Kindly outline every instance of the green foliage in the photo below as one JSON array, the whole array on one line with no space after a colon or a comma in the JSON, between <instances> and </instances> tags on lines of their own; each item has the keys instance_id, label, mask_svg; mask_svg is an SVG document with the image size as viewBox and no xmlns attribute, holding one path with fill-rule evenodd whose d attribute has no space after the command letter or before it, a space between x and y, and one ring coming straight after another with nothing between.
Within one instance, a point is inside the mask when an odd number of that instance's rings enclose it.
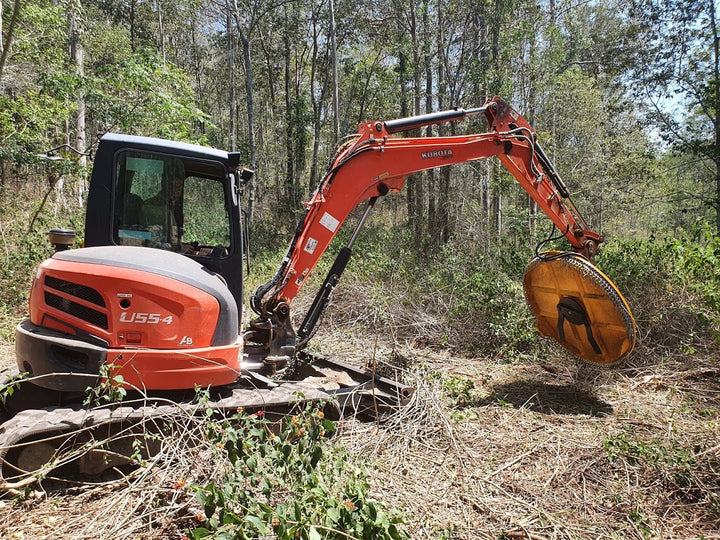
<instances>
[{"instance_id":1,"label":"green foliage","mask_svg":"<svg viewBox=\"0 0 720 540\"><path fill-rule=\"evenodd\" d=\"M459 338L455 346L475 349L481 345L487 347L486 351L499 350L508 347L522 349L534 341L530 316L525 303L521 284L516 280L508 276L502 269L484 261L482 256L469 250L464 252L456 246L448 245L442 252L426 282L430 291L437 291L447 294L450 307L449 314L449 324L457 329Z\"/></svg>"},{"instance_id":2,"label":"green foliage","mask_svg":"<svg viewBox=\"0 0 720 540\"><path fill-rule=\"evenodd\" d=\"M196 130L208 117L194 105L194 95L184 72L161 58L154 50L144 49L129 56L118 63L99 66L94 77L87 82L87 100L94 121L103 124L107 130L117 130L178 140L197 141Z\"/></svg>"},{"instance_id":3,"label":"green foliage","mask_svg":"<svg viewBox=\"0 0 720 540\"><path fill-rule=\"evenodd\" d=\"M615 240L602 247L597 260L599 266L614 280L620 288L634 295L651 292L659 288L671 293L674 288L681 288L689 291L699 298L716 314L720 314L720 236L714 235L711 227L703 221L698 221L690 233L679 231L673 236L667 236L661 239L652 238L623 241Z\"/></svg>"},{"instance_id":4,"label":"green foliage","mask_svg":"<svg viewBox=\"0 0 720 540\"><path fill-rule=\"evenodd\" d=\"M639 33L644 45L634 52L639 56L632 74L637 83L635 92L653 104L670 103L669 107L650 107L648 115L658 128L668 146L677 150L689 166L696 164L691 191L693 197L699 199L709 192L707 206L715 210L715 231L720 234L720 185L716 182L720 171L720 126L717 121L717 112L720 107L719 79L720 51L717 46L717 6L714 2L667 0L663 2L632 2L631 15L637 21ZM681 109L684 114L675 114Z\"/></svg>"},{"instance_id":5,"label":"green foliage","mask_svg":"<svg viewBox=\"0 0 720 540\"><path fill-rule=\"evenodd\" d=\"M695 456L693 450L674 442L667 443L659 440L625 433L614 435L603 439L603 448L607 453L610 462L622 460L631 466L640 466L652 469L660 473L675 484L682 487L689 486L693 481L693 468L695 464Z\"/></svg>"},{"instance_id":6,"label":"green foliage","mask_svg":"<svg viewBox=\"0 0 720 540\"><path fill-rule=\"evenodd\" d=\"M35 161L33 154L44 152L55 145L48 132L55 125L57 118L67 117L70 112L74 107L61 95L48 93L58 85L52 84L55 80L48 76L43 83L48 86L44 88L28 88L21 93L12 96L0 93L0 140L5 141L0 150L0 160L11 160L17 163L26 163Z\"/></svg>"},{"instance_id":7,"label":"green foliage","mask_svg":"<svg viewBox=\"0 0 720 540\"><path fill-rule=\"evenodd\" d=\"M381 312L396 305L406 307L406 318L426 319L426 315L441 322L441 335L427 335L422 338L432 346L479 354L500 352L510 360L517 354L527 354L532 352L537 343L532 316L525 302L520 279L524 265L530 259L524 260L515 253L506 253L500 248L490 248L498 255L486 256L482 247L471 242L466 238L456 237L436 251L418 249L413 245L411 227L386 228L365 228L354 250L355 254L348 267L347 273L378 288L380 296L373 300ZM337 240L342 243L347 232L343 230ZM426 310L428 314L414 313L413 308ZM342 280L338 288L345 286Z\"/></svg>"},{"instance_id":8,"label":"green foliage","mask_svg":"<svg viewBox=\"0 0 720 540\"><path fill-rule=\"evenodd\" d=\"M275 538L288 540L299 538L307 540L326 539L395 539L408 538L401 528L402 519L396 511L388 510L370 497L367 471L362 466L349 464L346 454L330 446L327 439L336 429L334 423L324 418L321 407L309 406L296 415L286 418L279 427L265 419L262 410L252 414L241 410L225 422L208 422L208 436L215 446L218 458L228 462L222 478L204 485L195 485L196 498L204 510L204 524L192 531L193 538L246 539L271 535Z\"/></svg>"},{"instance_id":9,"label":"green foliage","mask_svg":"<svg viewBox=\"0 0 720 540\"><path fill-rule=\"evenodd\" d=\"M452 399L456 407L461 408L472 405L475 399L475 384L471 379L463 377L454 376L450 376L442 379L442 387L446 396Z\"/></svg>"},{"instance_id":10,"label":"green foliage","mask_svg":"<svg viewBox=\"0 0 720 540\"><path fill-rule=\"evenodd\" d=\"M59 120L66 118L75 107L73 101L68 99L74 83L66 77L63 61L66 53L66 20L60 6L23 1L20 20L16 29L7 66L3 73L0 101L0 160L13 160L26 163L34 153L45 151L55 145L54 132Z\"/></svg>"},{"instance_id":11,"label":"green foliage","mask_svg":"<svg viewBox=\"0 0 720 540\"><path fill-rule=\"evenodd\" d=\"M703 222L697 222L690 236L672 238L671 244L675 255L674 262L674 275L681 284L704 299L715 312L720 313L720 236L714 234L710 226Z\"/></svg>"},{"instance_id":12,"label":"green foliage","mask_svg":"<svg viewBox=\"0 0 720 540\"><path fill-rule=\"evenodd\" d=\"M691 473L694 462L692 452L678 445L667 445L659 440L635 436L625 433L620 434L606 438L603 442L603 447L607 453L609 461L615 461L622 458L631 465L643 464L655 467L669 466Z\"/></svg>"},{"instance_id":13,"label":"green foliage","mask_svg":"<svg viewBox=\"0 0 720 540\"><path fill-rule=\"evenodd\" d=\"M628 514L628 517L640 534L646 539L652 538L656 536L655 532L650 528L649 521L645 514L644 514L640 508L636 508Z\"/></svg>"},{"instance_id":14,"label":"green foliage","mask_svg":"<svg viewBox=\"0 0 720 540\"><path fill-rule=\"evenodd\" d=\"M61 161L41 165L25 166L20 170L32 180L23 184L0 186L0 288L3 292L0 308L0 338L9 340L14 333L15 325L26 312L33 272L33 268L52 255L53 249L48 240L47 233L52 228L70 228L76 231L78 238L82 238L84 226L84 212L73 196L82 177L76 174L74 162ZM44 194L36 190L35 178L51 178L56 179L61 176L65 178L63 193L59 192L57 183L43 204Z\"/></svg>"},{"instance_id":15,"label":"green foliage","mask_svg":"<svg viewBox=\"0 0 720 540\"><path fill-rule=\"evenodd\" d=\"M85 392L86 396L83 402L84 406L95 406L110 403L116 403L122 401L127 394L125 387L123 375L114 375L113 372L117 366L110 364L104 364L100 367L99 381L96 385L87 387Z\"/></svg>"},{"instance_id":16,"label":"green foliage","mask_svg":"<svg viewBox=\"0 0 720 540\"><path fill-rule=\"evenodd\" d=\"M7 252L5 259L0 267L0 282L3 286L3 302L13 310L22 307L24 308L29 297L30 283L33 267L52 254L52 250L47 240L47 230L43 231L38 230L29 232L15 245L13 250ZM45 220L39 220L43 225Z\"/></svg>"},{"instance_id":17,"label":"green foliage","mask_svg":"<svg viewBox=\"0 0 720 540\"><path fill-rule=\"evenodd\" d=\"M0 387L0 404L5 405L7 399L9 398L20 388L22 381L26 379L29 373L23 372L11 377L3 383Z\"/></svg>"}]
</instances>

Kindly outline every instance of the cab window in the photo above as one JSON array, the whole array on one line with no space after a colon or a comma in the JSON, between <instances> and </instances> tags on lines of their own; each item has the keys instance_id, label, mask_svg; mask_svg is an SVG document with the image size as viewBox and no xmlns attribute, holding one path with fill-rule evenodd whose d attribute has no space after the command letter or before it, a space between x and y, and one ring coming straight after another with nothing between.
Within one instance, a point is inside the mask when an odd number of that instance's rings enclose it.
<instances>
[{"instance_id":1,"label":"cab window","mask_svg":"<svg viewBox=\"0 0 720 540\"><path fill-rule=\"evenodd\" d=\"M133 151L126 151L118 154L116 161L114 227L114 241L120 245L135 245L152 247L199 255L225 256L230 248L230 226L223 183L224 171L218 164L202 163L169 156Z\"/></svg>"}]
</instances>

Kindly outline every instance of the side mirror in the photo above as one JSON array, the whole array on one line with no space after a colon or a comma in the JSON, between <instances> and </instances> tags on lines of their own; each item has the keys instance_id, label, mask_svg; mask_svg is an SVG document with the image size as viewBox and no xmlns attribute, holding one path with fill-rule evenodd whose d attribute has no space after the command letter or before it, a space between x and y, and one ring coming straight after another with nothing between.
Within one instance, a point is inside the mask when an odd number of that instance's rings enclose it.
<instances>
[{"instance_id":1,"label":"side mirror","mask_svg":"<svg viewBox=\"0 0 720 540\"><path fill-rule=\"evenodd\" d=\"M240 184L241 186L245 186L254 176L255 172L250 169L244 168L240 170L239 176L240 180Z\"/></svg>"},{"instance_id":2,"label":"side mirror","mask_svg":"<svg viewBox=\"0 0 720 540\"><path fill-rule=\"evenodd\" d=\"M239 198L243 195L244 186L254 177L255 172L251 169L243 168L238 171L229 174L232 187L233 199L233 203L237 206L239 202Z\"/></svg>"}]
</instances>

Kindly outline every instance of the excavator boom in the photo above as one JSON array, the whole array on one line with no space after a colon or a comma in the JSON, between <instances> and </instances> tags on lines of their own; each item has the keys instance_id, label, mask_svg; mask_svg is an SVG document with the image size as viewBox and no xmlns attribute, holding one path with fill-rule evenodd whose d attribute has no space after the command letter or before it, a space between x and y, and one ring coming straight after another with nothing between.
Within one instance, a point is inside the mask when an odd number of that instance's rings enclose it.
<instances>
[{"instance_id":1,"label":"excavator boom","mask_svg":"<svg viewBox=\"0 0 720 540\"><path fill-rule=\"evenodd\" d=\"M535 131L523 117L500 98L494 97L479 108L470 110L454 110L385 122L370 121L360 124L355 139L339 151L327 173L311 198L286 255L273 279L258 288L253 295L251 305L260 318L252 322L247 341L259 343L258 353L275 359L291 353L307 341L351 253L349 247L343 249L296 336L289 321L289 307L351 211L364 201L369 201L368 211L377 199L389 193L401 191L408 176L417 172L496 156L570 242L574 251L592 259L602 238L598 233L591 231L570 200L567 188L538 143ZM399 138L390 135L444 122L456 121L475 113L484 113L489 129L485 133L453 136Z\"/></svg>"}]
</instances>

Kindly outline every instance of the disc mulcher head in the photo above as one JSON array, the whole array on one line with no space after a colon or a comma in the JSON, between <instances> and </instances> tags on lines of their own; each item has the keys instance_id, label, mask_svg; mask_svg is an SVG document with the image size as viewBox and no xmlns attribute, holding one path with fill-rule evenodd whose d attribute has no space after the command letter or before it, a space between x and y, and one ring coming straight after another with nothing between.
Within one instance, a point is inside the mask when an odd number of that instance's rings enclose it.
<instances>
[{"instance_id":1,"label":"disc mulcher head","mask_svg":"<svg viewBox=\"0 0 720 540\"><path fill-rule=\"evenodd\" d=\"M588 362L605 367L612 367L620 364L635 346L637 332L635 322L628 304L612 281L583 256L570 252L547 252L540 254L529 263L524 276L524 291L530 306L537 320L537 328L543 335L551 337L572 354Z\"/></svg>"}]
</instances>

